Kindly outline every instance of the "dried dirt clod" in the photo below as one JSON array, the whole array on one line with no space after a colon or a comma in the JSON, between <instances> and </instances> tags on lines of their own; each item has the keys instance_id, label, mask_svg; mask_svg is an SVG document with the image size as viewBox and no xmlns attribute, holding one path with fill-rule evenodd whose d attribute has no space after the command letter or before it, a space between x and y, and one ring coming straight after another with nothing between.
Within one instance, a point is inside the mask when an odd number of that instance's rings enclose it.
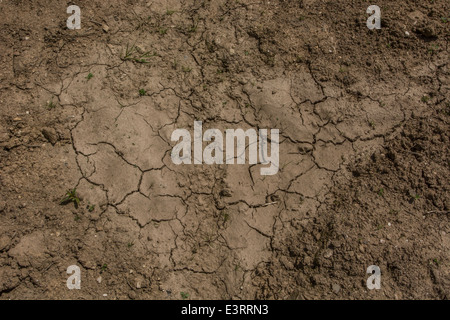
<instances>
[{"instance_id":1,"label":"dried dirt clod","mask_svg":"<svg viewBox=\"0 0 450 320\"><path fill-rule=\"evenodd\" d=\"M417 32L426 38L433 38L437 36L436 28L434 26L430 25L425 25L427 26L424 26L416 28L416 32Z\"/></svg>"},{"instance_id":2,"label":"dried dirt clod","mask_svg":"<svg viewBox=\"0 0 450 320\"><path fill-rule=\"evenodd\" d=\"M0 238L0 251L2 251L6 249L10 246L11 241L9 237L5 235L2 235Z\"/></svg>"},{"instance_id":3,"label":"dried dirt clod","mask_svg":"<svg viewBox=\"0 0 450 320\"><path fill-rule=\"evenodd\" d=\"M44 241L44 236L42 232L34 232L34 233L24 236L20 241L14 248L9 251L10 256L17 260L18 264L23 267L33 266L34 267L38 267L42 265L45 261L45 255L46 249Z\"/></svg>"},{"instance_id":4,"label":"dried dirt clod","mask_svg":"<svg viewBox=\"0 0 450 320\"><path fill-rule=\"evenodd\" d=\"M0 270L0 292L2 292L13 289L18 286L20 282L19 279L17 271L15 271L10 267L8 266L1 269Z\"/></svg>"},{"instance_id":5,"label":"dried dirt clod","mask_svg":"<svg viewBox=\"0 0 450 320\"><path fill-rule=\"evenodd\" d=\"M55 129L46 127L47 128L43 128L41 132L42 132L43 136L53 145L55 145L59 138L57 133Z\"/></svg>"}]
</instances>

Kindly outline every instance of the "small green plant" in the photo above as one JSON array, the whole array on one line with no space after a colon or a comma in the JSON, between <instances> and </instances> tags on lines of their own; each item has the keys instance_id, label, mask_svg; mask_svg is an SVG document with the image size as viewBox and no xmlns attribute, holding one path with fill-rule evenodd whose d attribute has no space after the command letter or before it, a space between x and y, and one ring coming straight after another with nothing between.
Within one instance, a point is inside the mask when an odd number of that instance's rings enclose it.
<instances>
[{"instance_id":1,"label":"small green plant","mask_svg":"<svg viewBox=\"0 0 450 320\"><path fill-rule=\"evenodd\" d=\"M78 215L75 215L74 220L74 221L78 221L82 218Z\"/></svg>"},{"instance_id":2,"label":"small green plant","mask_svg":"<svg viewBox=\"0 0 450 320\"><path fill-rule=\"evenodd\" d=\"M176 11L175 10L171 10L167 9L166 14L166 15L170 15L169 16L175 13Z\"/></svg>"},{"instance_id":3,"label":"small green plant","mask_svg":"<svg viewBox=\"0 0 450 320\"><path fill-rule=\"evenodd\" d=\"M52 102L54 101L52 100L48 101L47 102L47 106L46 104L48 110L56 108L56 104Z\"/></svg>"},{"instance_id":4,"label":"small green plant","mask_svg":"<svg viewBox=\"0 0 450 320\"><path fill-rule=\"evenodd\" d=\"M431 98L427 96L423 96L421 99L421 101L425 103L429 101L430 99Z\"/></svg>"},{"instance_id":5,"label":"small green plant","mask_svg":"<svg viewBox=\"0 0 450 320\"><path fill-rule=\"evenodd\" d=\"M333 201L333 206L338 207L339 207L343 204L342 203L341 201L336 199L336 200Z\"/></svg>"},{"instance_id":6,"label":"small green plant","mask_svg":"<svg viewBox=\"0 0 450 320\"><path fill-rule=\"evenodd\" d=\"M383 196L384 194L384 188L380 188L377 193L378 193L379 196Z\"/></svg>"},{"instance_id":7,"label":"small green plant","mask_svg":"<svg viewBox=\"0 0 450 320\"><path fill-rule=\"evenodd\" d=\"M95 205L88 205L87 208L89 212L93 212L95 208Z\"/></svg>"},{"instance_id":8,"label":"small green plant","mask_svg":"<svg viewBox=\"0 0 450 320\"><path fill-rule=\"evenodd\" d=\"M107 264L106 263L102 265L101 268L101 272L105 272L108 268Z\"/></svg>"},{"instance_id":9,"label":"small green plant","mask_svg":"<svg viewBox=\"0 0 450 320\"><path fill-rule=\"evenodd\" d=\"M436 50L437 51L439 49L439 45L435 44L431 46L428 50L428 51L430 54L434 54Z\"/></svg>"},{"instance_id":10,"label":"small green plant","mask_svg":"<svg viewBox=\"0 0 450 320\"><path fill-rule=\"evenodd\" d=\"M125 50L125 52L120 59L123 61L132 61L138 63L150 63L150 61L148 61L148 58L158 55L154 52L153 54L149 51L145 52L141 52L134 44L130 47L128 43Z\"/></svg>"},{"instance_id":11,"label":"small green plant","mask_svg":"<svg viewBox=\"0 0 450 320\"><path fill-rule=\"evenodd\" d=\"M134 243L133 242L129 242L127 245L128 248L130 248L134 246Z\"/></svg>"},{"instance_id":12,"label":"small green plant","mask_svg":"<svg viewBox=\"0 0 450 320\"><path fill-rule=\"evenodd\" d=\"M65 205L69 203L74 203L75 208L79 208L78 207L81 201L77 195L76 190L76 188L72 189L70 189L67 191L65 196L60 202L61 205Z\"/></svg>"},{"instance_id":13,"label":"small green plant","mask_svg":"<svg viewBox=\"0 0 450 320\"><path fill-rule=\"evenodd\" d=\"M441 17L441 22L446 23L448 22L448 18L446 17Z\"/></svg>"},{"instance_id":14,"label":"small green plant","mask_svg":"<svg viewBox=\"0 0 450 320\"><path fill-rule=\"evenodd\" d=\"M87 76L87 80L91 80L89 79L93 78L93 74L91 73L90 72Z\"/></svg>"},{"instance_id":15,"label":"small green plant","mask_svg":"<svg viewBox=\"0 0 450 320\"><path fill-rule=\"evenodd\" d=\"M167 34L167 30L169 29L165 28L160 28L159 31L160 35L164 35Z\"/></svg>"},{"instance_id":16,"label":"small green plant","mask_svg":"<svg viewBox=\"0 0 450 320\"><path fill-rule=\"evenodd\" d=\"M192 71L192 68L183 66L182 69L183 72L188 73Z\"/></svg>"},{"instance_id":17,"label":"small green plant","mask_svg":"<svg viewBox=\"0 0 450 320\"><path fill-rule=\"evenodd\" d=\"M375 122L371 120L370 122L369 120L369 124L372 129L375 129Z\"/></svg>"},{"instance_id":18,"label":"small green plant","mask_svg":"<svg viewBox=\"0 0 450 320\"><path fill-rule=\"evenodd\" d=\"M146 91L145 89L140 89L139 92L140 97L141 96L145 96L147 92Z\"/></svg>"},{"instance_id":19,"label":"small green plant","mask_svg":"<svg viewBox=\"0 0 450 320\"><path fill-rule=\"evenodd\" d=\"M173 63L172 64L172 68L176 70L178 65L178 63L177 59L174 59Z\"/></svg>"},{"instance_id":20,"label":"small green plant","mask_svg":"<svg viewBox=\"0 0 450 320\"><path fill-rule=\"evenodd\" d=\"M189 294L184 292L180 292L180 294L183 300L185 300L189 298Z\"/></svg>"}]
</instances>

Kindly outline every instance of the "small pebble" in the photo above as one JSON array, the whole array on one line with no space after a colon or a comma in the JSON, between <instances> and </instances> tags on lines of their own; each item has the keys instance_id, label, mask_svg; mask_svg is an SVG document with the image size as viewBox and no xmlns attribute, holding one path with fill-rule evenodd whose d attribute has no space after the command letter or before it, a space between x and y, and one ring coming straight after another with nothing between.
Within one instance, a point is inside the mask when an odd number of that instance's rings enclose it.
<instances>
[{"instance_id":1,"label":"small pebble","mask_svg":"<svg viewBox=\"0 0 450 320\"><path fill-rule=\"evenodd\" d=\"M341 289L340 285L336 284L333 284L332 287L333 292L336 294L337 294L339 293Z\"/></svg>"},{"instance_id":2,"label":"small pebble","mask_svg":"<svg viewBox=\"0 0 450 320\"><path fill-rule=\"evenodd\" d=\"M326 258L330 258L333 254L333 250L329 249L327 249L324 254L325 259Z\"/></svg>"}]
</instances>

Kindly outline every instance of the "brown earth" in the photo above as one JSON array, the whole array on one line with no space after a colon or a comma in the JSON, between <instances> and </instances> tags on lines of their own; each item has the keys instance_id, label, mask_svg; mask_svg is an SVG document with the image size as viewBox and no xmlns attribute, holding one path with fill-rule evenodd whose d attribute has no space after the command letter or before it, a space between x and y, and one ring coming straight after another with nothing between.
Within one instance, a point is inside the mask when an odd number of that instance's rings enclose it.
<instances>
[{"instance_id":1,"label":"brown earth","mask_svg":"<svg viewBox=\"0 0 450 320\"><path fill-rule=\"evenodd\" d=\"M357 0L185 1L37 1L3 0L0 4L0 299L294 299L446 299L450 298L449 151L449 35L450 4L447 0L421 1L378 1L382 14L382 30L369 30L366 25L368 1ZM280 171L274 176L260 176L260 165L174 165L171 160L171 133L178 128L192 129L194 120L202 120L204 129L255 128L280 128ZM66 29L66 8L73 3L81 7L81 30ZM381 290L368 290L366 268L372 264L381 268ZM66 286L69 265L81 267L81 290L69 290ZM75 188L81 205L60 204L67 190Z\"/></svg>"}]
</instances>

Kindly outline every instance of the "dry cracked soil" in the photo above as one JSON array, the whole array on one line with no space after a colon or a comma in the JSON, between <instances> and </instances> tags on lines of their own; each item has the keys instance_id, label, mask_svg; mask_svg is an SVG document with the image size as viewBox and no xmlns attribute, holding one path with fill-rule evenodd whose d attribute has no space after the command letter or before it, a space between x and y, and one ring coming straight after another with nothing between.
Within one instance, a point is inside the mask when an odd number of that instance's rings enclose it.
<instances>
[{"instance_id":1,"label":"dry cracked soil","mask_svg":"<svg viewBox=\"0 0 450 320\"><path fill-rule=\"evenodd\" d=\"M446 299L450 298L449 151L450 76L449 53L450 4L447 0L419 1L375 1L381 9L382 29L369 30L366 25L368 0L235 1L211 0L98 1L2 0L0 10L0 299ZM171 159L171 132L182 127L192 132L194 121L203 121L203 129L280 129L279 172L263 177L260 164L175 165ZM74 4L81 8L81 30L67 29L67 6ZM370 291L366 285L368 265L380 266L382 288ZM81 268L81 290L68 290L66 269L73 264ZM73 190L70 198L62 202L67 190Z\"/></svg>"}]
</instances>

